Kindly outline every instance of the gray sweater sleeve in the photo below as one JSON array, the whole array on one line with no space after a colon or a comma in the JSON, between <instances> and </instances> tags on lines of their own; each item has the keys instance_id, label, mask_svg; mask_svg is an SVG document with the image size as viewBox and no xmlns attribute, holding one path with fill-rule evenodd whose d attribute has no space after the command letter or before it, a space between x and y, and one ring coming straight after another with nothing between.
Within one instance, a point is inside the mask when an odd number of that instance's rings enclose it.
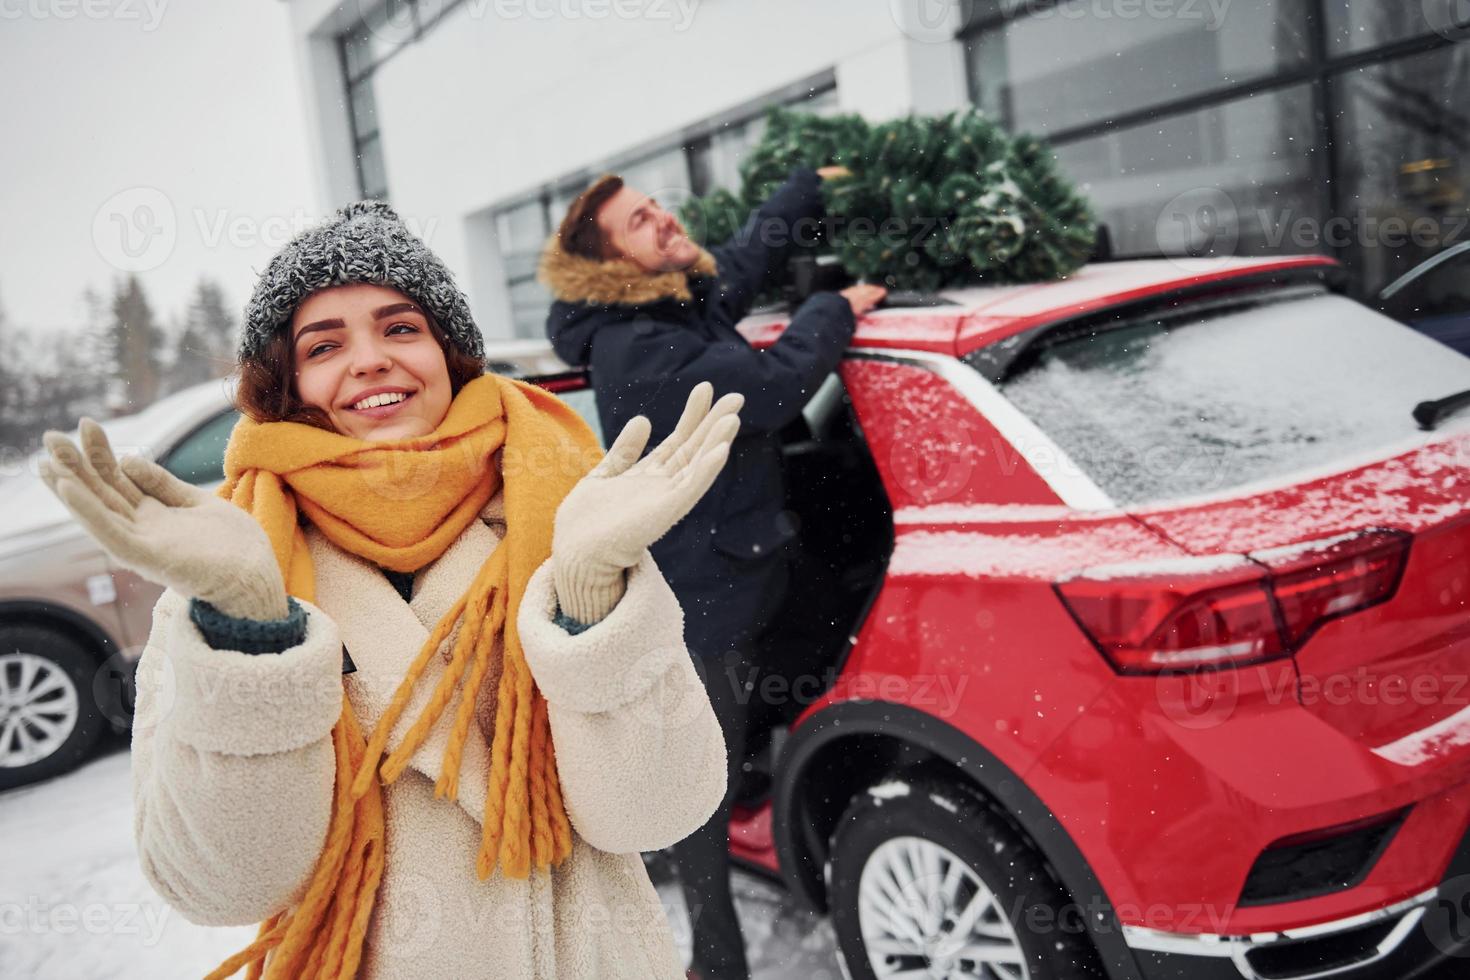
<instances>
[{"instance_id":1,"label":"gray sweater sleeve","mask_svg":"<svg viewBox=\"0 0 1470 980\"><path fill-rule=\"evenodd\" d=\"M190 601L189 617L209 645L215 649L238 651L251 654L280 653L303 642L307 632L307 618L304 608L292 597L288 597L288 616L278 620L258 620L233 617L222 612L208 602L195 598Z\"/></svg>"}]
</instances>

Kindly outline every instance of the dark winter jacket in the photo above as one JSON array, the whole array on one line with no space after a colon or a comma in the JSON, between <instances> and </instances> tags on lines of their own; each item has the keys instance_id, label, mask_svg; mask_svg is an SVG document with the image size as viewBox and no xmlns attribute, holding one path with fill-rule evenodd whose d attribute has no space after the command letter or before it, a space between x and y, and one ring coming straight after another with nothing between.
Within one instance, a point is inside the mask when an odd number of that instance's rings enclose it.
<instances>
[{"instance_id":1,"label":"dark winter jacket","mask_svg":"<svg viewBox=\"0 0 1470 980\"><path fill-rule=\"evenodd\" d=\"M853 332L854 318L847 300L834 292L814 295L798 308L780 340L764 351L752 348L735 327L762 288L784 263L794 241L793 228L823 215L819 176L799 169L750 219L737 237L706 254L688 271L651 275L623 260L599 261L566 254L553 236L542 259L541 276L556 297L548 318L548 333L558 355L573 366L589 366L602 428L610 441L634 415L644 414L652 421L651 447L671 433L693 385L709 380L718 395L737 390L745 396L741 427L722 475L693 511L651 550L685 610L687 647L700 655L712 655L750 638L766 621L784 590L786 544L797 532L785 507L778 431L796 418L812 393L836 365Z\"/></svg>"}]
</instances>

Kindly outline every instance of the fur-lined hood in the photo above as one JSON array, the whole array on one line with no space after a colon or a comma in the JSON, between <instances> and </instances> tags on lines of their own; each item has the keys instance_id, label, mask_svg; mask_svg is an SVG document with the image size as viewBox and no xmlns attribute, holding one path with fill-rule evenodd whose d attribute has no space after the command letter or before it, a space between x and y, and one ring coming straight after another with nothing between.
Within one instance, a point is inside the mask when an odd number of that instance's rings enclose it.
<instances>
[{"instance_id":1,"label":"fur-lined hood","mask_svg":"<svg viewBox=\"0 0 1470 980\"><path fill-rule=\"evenodd\" d=\"M691 300L689 278L713 278L718 272L714 257L702 248L696 262L688 270L651 274L627 259L596 260L570 254L563 249L559 237L553 234L543 250L537 277L548 287L555 298L566 302L599 305L639 306L666 299Z\"/></svg>"}]
</instances>

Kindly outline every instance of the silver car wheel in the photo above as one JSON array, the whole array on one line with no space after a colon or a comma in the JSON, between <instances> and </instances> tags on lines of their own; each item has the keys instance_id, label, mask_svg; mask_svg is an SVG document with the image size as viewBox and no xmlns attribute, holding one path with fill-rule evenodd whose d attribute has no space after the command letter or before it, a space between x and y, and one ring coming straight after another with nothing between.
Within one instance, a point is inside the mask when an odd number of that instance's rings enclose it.
<instances>
[{"instance_id":1,"label":"silver car wheel","mask_svg":"<svg viewBox=\"0 0 1470 980\"><path fill-rule=\"evenodd\" d=\"M79 716L79 696L73 680L59 665L46 658L23 652L0 653L0 768L20 768L44 760L58 751L75 729Z\"/></svg>"},{"instance_id":2,"label":"silver car wheel","mask_svg":"<svg viewBox=\"0 0 1470 980\"><path fill-rule=\"evenodd\" d=\"M868 858L860 875L858 922L873 974L881 980L973 977L988 980L1030 980L1019 939L993 891L955 854L934 842L906 835L883 842Z\"/></svg>"}]
</instances>

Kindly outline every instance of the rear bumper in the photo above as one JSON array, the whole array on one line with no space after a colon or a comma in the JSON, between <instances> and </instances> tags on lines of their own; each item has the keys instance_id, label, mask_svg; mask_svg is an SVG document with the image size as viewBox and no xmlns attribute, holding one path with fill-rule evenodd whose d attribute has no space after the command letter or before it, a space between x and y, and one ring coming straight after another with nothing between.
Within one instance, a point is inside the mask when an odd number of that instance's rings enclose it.
<instances>
[{"instance_id":1,"label":"rear bumper","mask_svg":"<svg viewBox=\"0 0 1470 980\"><path fill-rule=\"evenodd\" d=\"M1239 936L1171 933L1137 927L1124 927L1124 935L1145 980L1409 980L1438 972L1447 961L1456 961L1470 975L1470 836L1469 832L1459 846L1441 884L1416 896L1366 913L1295 929Z\"/></svg>"}]
</instances>

